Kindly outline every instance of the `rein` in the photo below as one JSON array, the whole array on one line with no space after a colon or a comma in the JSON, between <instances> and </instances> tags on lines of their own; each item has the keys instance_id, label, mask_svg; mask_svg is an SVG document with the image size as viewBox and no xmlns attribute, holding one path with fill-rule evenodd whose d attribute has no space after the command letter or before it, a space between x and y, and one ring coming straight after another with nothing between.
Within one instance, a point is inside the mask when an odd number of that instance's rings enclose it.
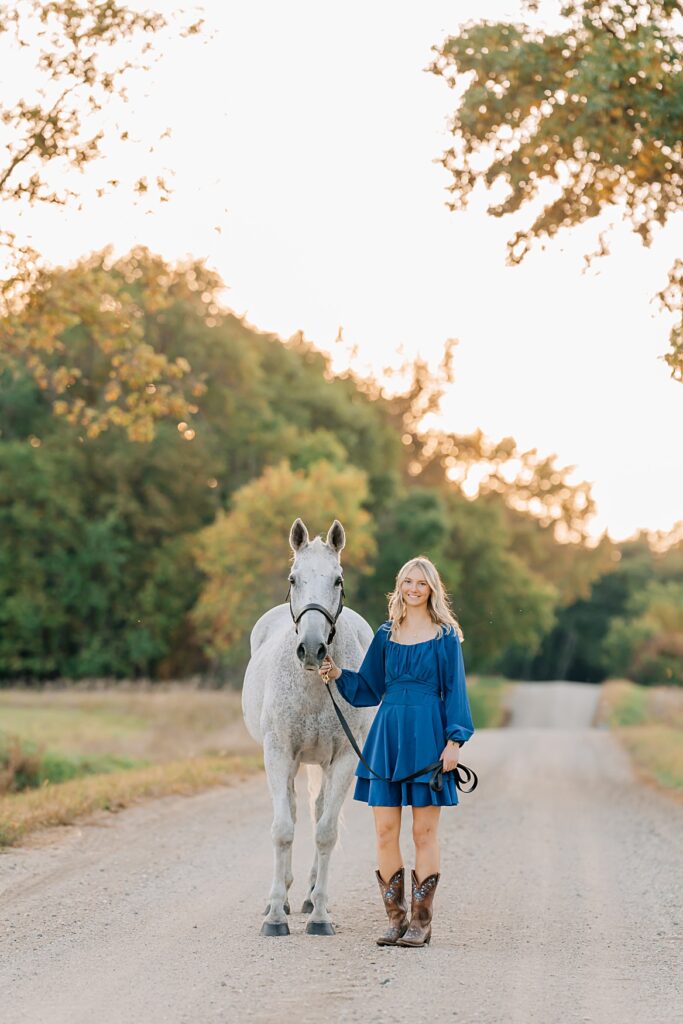
<instances>
[{"instance_id":1,"label":"rein","mask_svg":"<svg viewBox=\"0 0 683 1024\"><path fill-rule=\"evenodd\" d=\"M364 757L341 710L336 702L329 685L330 679L325 679L325 685L342 728L356 754L368 771L381 781L402 784L428 772L432 773L429 783L431 791L438 793L443 790L443 762L439 760L398 780L385 779L373 770ZM342 579L339 603L334 615L317 603L307 604L295 617L291 602L291 581L287 593L286 598L297 634L299 620L309 610L319 611L326 617L331 627L327 642L328 647L333 640L336 630L336 622L343 609L345 593ZM465 793L471 793L478 785L478 778L475 772L464 764L459 763L454 770L456 775L455 782L456 788ZM473 782L469 789L463 789L463 783Z\"/></svg>"},{"instance_id":2,"label":"rein","mask_svg":"<svg viewBox=\"0 0 683 1024\"><path fill-rule=\"evenodd\" d=\"M348 724L332 693L328 681L325 685L340 723L357 756L366 768L378 779L384 782L404 783L428 772L432 772L429 784L431 791L438 793L443 790L443 762L439 760L420 769L400 779L386 779L374 771L365 759L354 737ZM470 793L475 789L478 783L478 778L475 772L464 764L459 763L454 770L456 774L455 785L462 793ZM466 783L472 780L472 784L469 789L464 789L462 783ZM462 770L464 777L459 776Z\"/></svg>"}]
</instances>

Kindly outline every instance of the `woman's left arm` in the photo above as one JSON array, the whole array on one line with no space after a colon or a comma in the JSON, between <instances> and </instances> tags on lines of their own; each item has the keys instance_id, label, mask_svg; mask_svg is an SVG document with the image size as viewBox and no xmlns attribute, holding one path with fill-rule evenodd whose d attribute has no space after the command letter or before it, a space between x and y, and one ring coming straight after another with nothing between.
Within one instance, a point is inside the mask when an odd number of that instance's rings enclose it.
<instances>
[{"instance_id":1,"label":"woman's left arm","mask_svg":"<svg viewBox=\"0 0 683 1024\"><path fill-rule=\"evenodd\" d=\"M444 636L445 663L442 667L446 721L446 739L458 742L461 746L473 735L474 729L466 684L464 664L460 639L454 631ZM458 747L450 747L457 753Z\"/></svg>"}]
</instances>

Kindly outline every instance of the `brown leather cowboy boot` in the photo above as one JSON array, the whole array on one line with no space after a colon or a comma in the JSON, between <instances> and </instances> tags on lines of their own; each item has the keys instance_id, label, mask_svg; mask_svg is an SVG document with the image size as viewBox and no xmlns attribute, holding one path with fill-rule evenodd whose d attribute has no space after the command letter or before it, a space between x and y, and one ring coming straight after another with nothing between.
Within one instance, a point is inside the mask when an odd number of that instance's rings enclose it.
<instances>
[{"instance_id":1,"label":"brown leather cowboy boot","mask_svg":"<svg viewBox=\"0 0 683 1024\"><path fill-rule=\"evenodd\" d=\"M395 945L397 941L405 932L408 927L407 905L404 896L404 866L393 874L388 884L384 882L378 869L375 873L390 924L388 929L383 936L377 939L377 945Z\"/></svg>"},{"instance_id":2,"label":"brown leather cowboy boot","mask_svg":"<svg viewBox=\"0 0 683 1024\"><path fill-rule=\"evenodd\" d=\"M397 945L417 947L429 944L431 937L432 905L435 893L440 877L440 873L432 874L428 876L418 885L417 877L413 869L411 873L412 880L411 920L408 928L403 936L397 940Z\"/></svg>"}]
</instances>

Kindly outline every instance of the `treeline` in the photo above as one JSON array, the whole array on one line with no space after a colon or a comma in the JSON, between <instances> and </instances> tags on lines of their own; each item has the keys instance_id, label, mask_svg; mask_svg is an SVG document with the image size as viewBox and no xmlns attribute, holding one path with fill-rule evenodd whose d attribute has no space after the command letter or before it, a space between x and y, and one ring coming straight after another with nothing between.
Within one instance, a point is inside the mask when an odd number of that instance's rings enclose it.
<instances>
[{"instance_id":1,"label":"treeline","mask_svg":"<svg viewBox=\"0 0 683 1024\"><path fill-rule=\"evenodd\" d=\"M468 669L529 678L600 679L617 673L645 683L683 682L683 535L589 544L586 526L594 507L588 484L569 485L567 469L533 451L520 452L511 437L492 444L479 434L466 436L422 427L452 375L453 346L448 346L436 377L418 359L411 368L411 383L403 394L388 397L376 381L332 373L329 358L300 336L285 342L251 328L220 305L221 282L199 262L173 266L141 248L116 261L106 252L42 276L39 299L28 290L0 320L3 360L0 378L0 679L5 682L112 677L177 678L199 673L216 684L240 684L252 622L286 595L289 526L299 514L312 532L325 532L335 515L345 524L348 543L343 556L348 601L376 627L386 614L386 597L401 563L422 552L438 564L465 634ZM193 389L179 398L165 385L177 368ZM478 496L466 496L468 472L477 471ZM57 322L49 307L56 295L62 312ZM135 330L135 349L122 343ZM138 434L125 429L133 417Z\"/></svg>"}]
</instances>

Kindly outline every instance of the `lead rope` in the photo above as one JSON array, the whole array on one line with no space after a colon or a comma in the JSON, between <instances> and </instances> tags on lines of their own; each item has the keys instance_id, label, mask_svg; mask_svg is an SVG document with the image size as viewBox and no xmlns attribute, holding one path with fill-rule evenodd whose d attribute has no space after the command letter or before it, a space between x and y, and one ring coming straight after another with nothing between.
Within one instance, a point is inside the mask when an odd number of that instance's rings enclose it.
<instances>
[{"instance_id":1,"label":"lead rope","mask_svg":"<svg viewBox=\"0 0 683 1024\"><path fill-rule=\"evenodd\" d=\"M435 762L400 779L386 779L373 770L365 759L356 741L346 720L333 695L329 685L329 673L325 673L321 675L340 723L357 756L366 768L378 779L384 782L401 784L428 772L433 772L429 782L430 789L439 794L443 788L443 764L441 760ZM456 775L455 782L456 787L463 793L472 793L478 784L478 778L475 772L464 764L459 763L454 770ZM472 784L469 789L464 789L462 783L466 783L472 780ZM462 770L463 777L459 776Z\"/></svg>"}]
</instances>

